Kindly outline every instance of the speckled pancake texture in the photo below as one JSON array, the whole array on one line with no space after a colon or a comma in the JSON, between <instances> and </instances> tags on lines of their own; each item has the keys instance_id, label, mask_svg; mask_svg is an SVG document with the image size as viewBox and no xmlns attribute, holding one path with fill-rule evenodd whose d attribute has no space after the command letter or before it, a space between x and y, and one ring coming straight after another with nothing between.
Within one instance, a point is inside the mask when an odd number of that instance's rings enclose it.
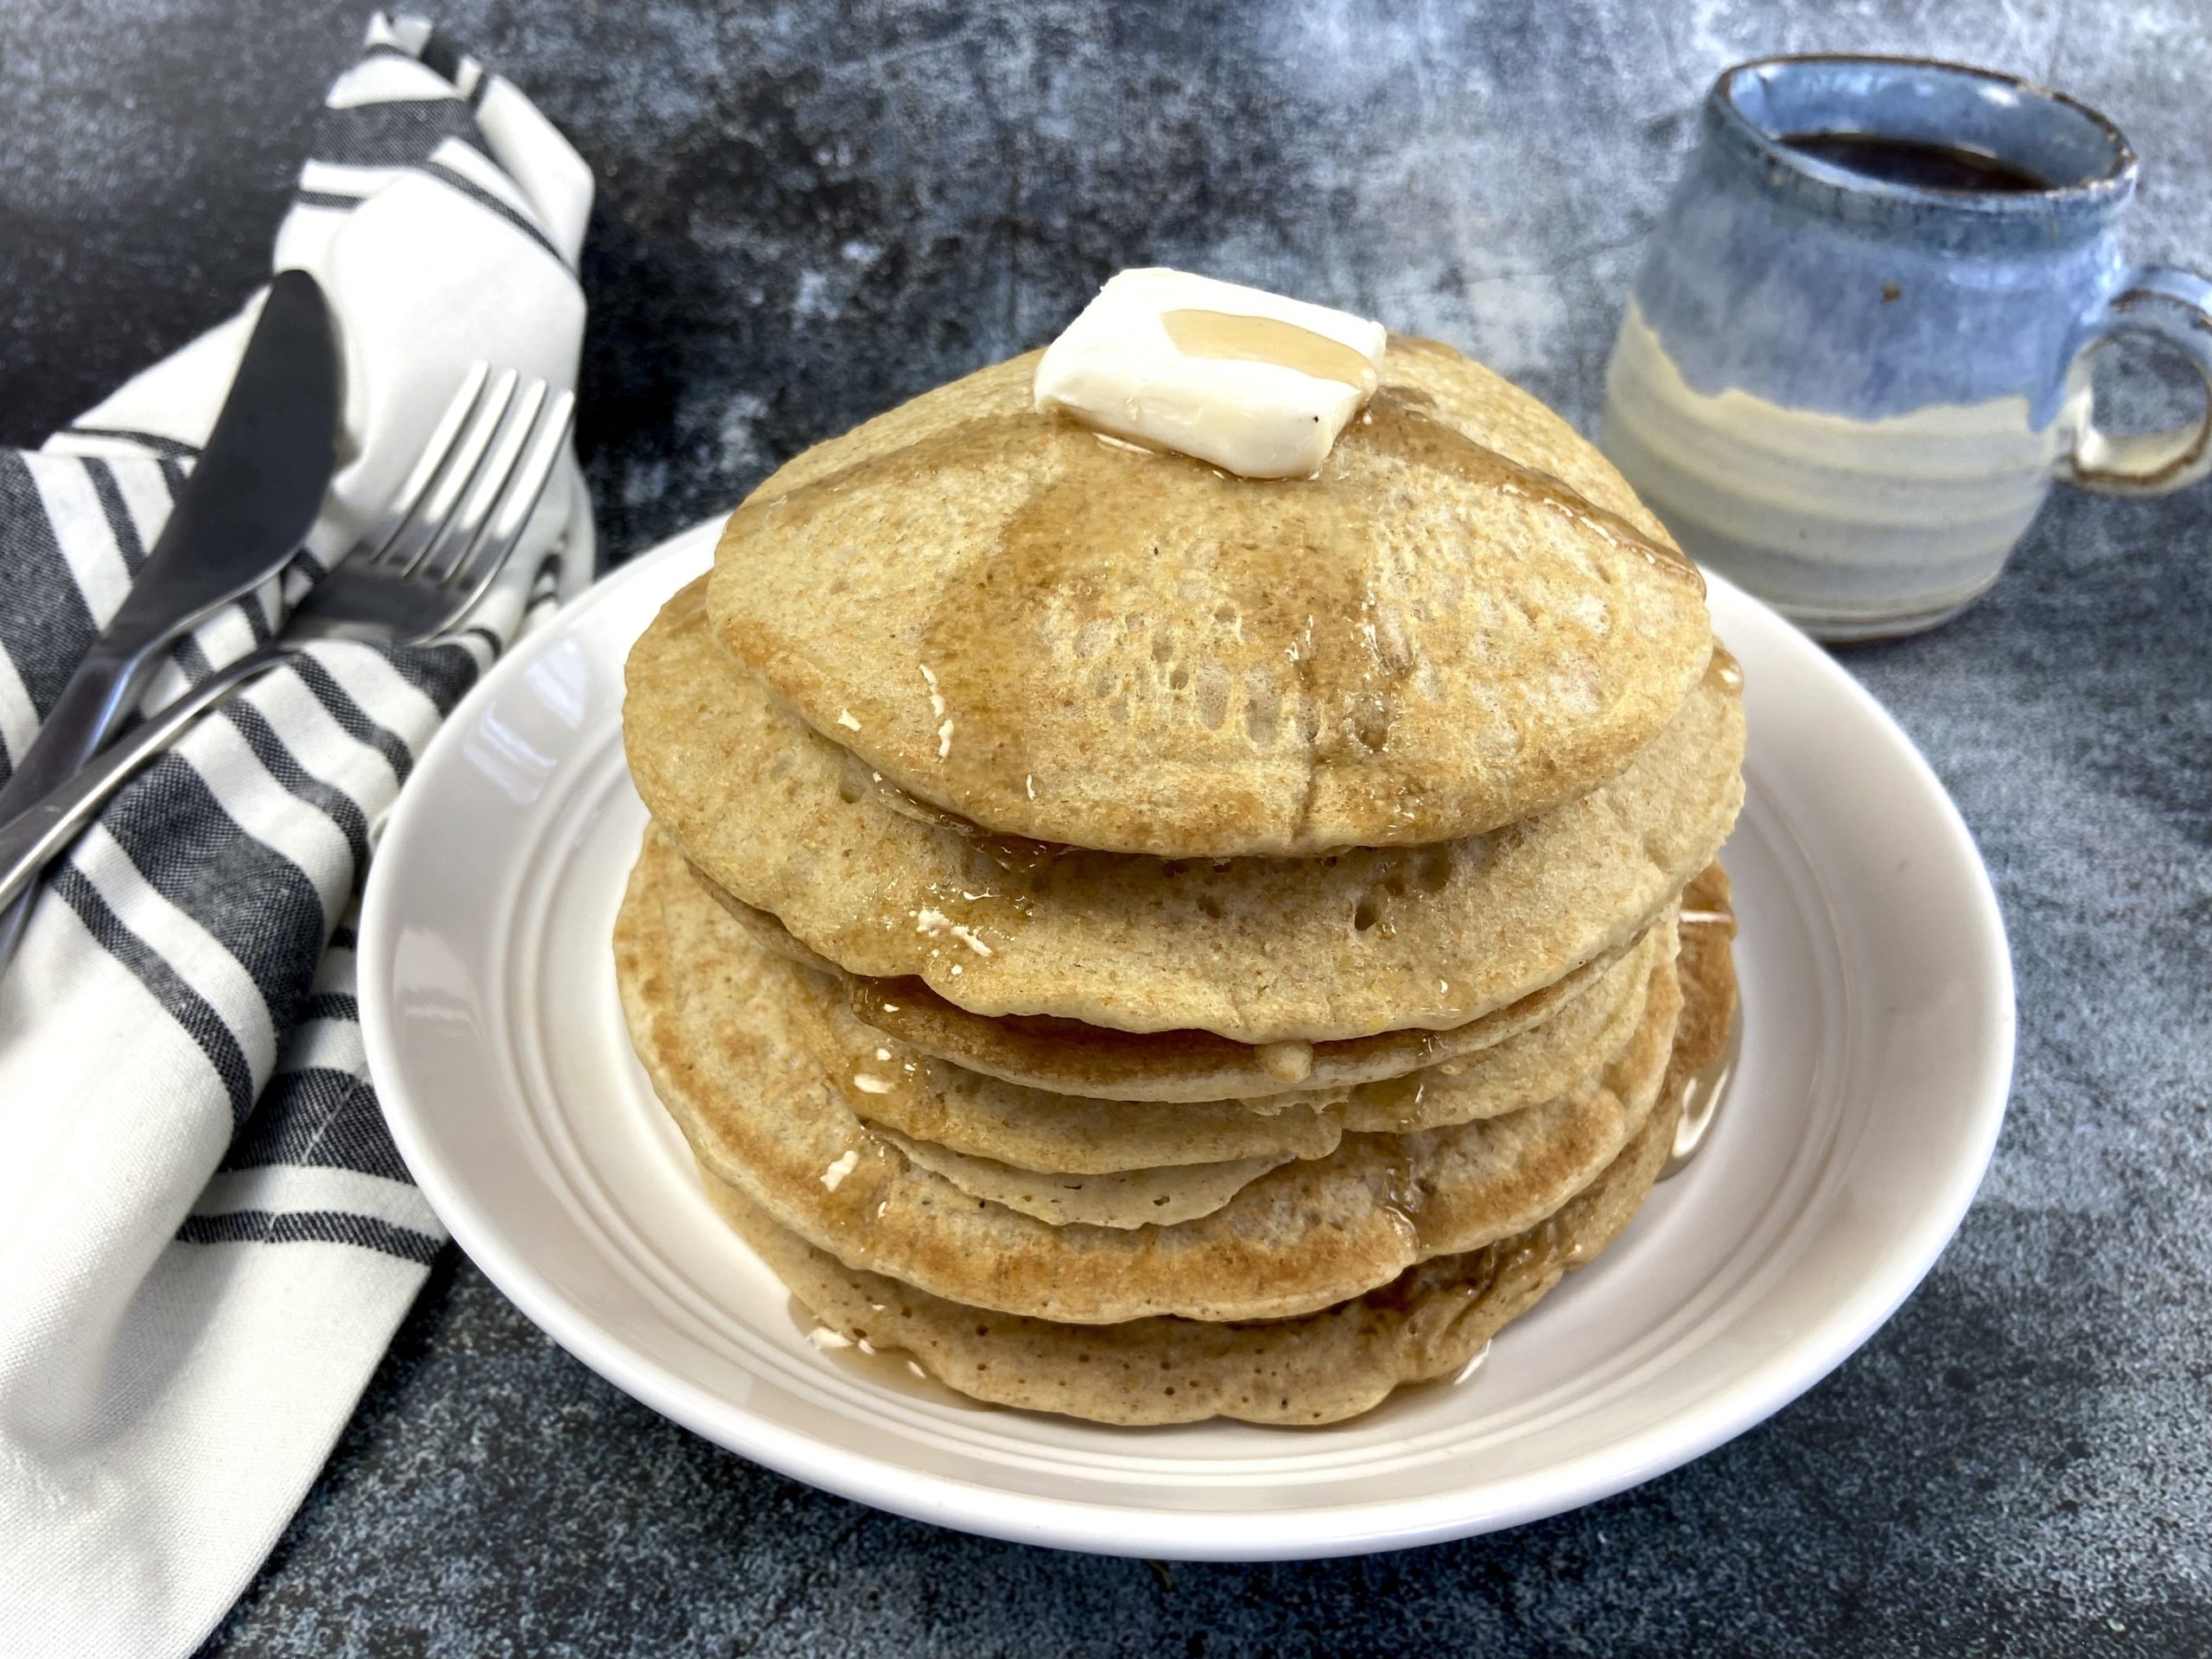
<instances>
[{"instance_id":1,"label":"speckled pancake texture","mask_svg":"<svg viewBox=\"0 0 2212 1659\"><path fill-rule=\"evenodd\" d=\"M1624 948L1717 851L1741 803L1741 675L1717 652L1651 741L1601 786L1536 817L1481 835L1423 847L1356 849L1323 858L1176 861L1062 849L1014 848L944 823L877 784L848 752L787 714L713 638L696 585L673 599L630 656L624 730L632 776L648 807L709 879L744 902L771 912L805 945L856 976L918 977L944 1000L977 1014L1046 1014L1139 1033L1196 1028L1243 1043L1338 1040L1406 1028L1459 1027L1539 990L1573 968Z\"/></svg>"},{"instance_id":2,"label":"speckled pancake texture","mask_svg":"<svg viewBox=\"0 0 2212 1659\"><path fill-rule=\"evenodd\" d=\"M948 384L792 460L732 516L710 572L671 598L630 652L623 726L632 778L652 817L614 927L615 978L634 1049L720 1211L836 1338L895 1351L974 1399L1113 1423L1329 1423L1367 1411L1402 1384L1449 1376L1624 1229L1676 1148L1695 1146L1713 1096L1691 1080L1725 1051L1735 999L1728 882L1713 861L1743 802L1743 675L1711 633L1701 579L1602 457L1538 403L1439 343L1392 337L1376 394L1311 479L1256 480L1116 441L1031 407L1032 356Z\"/></svg>"},{"instance_id":3,"label":"speckled pancake texture","mask_svg":"<svg viewBox=\"0 0 2212 1659\"><path fill-rule=\"evenodd\" d=\"M840 1007L836 974L802 981L801 994L819 1003L812 1029L826 1065L855 1081L847 1100L869 1123L957 1152L1039 1173L1099 1173L1274 1156L1311 1158L1332 1151L1344 1131L1381 1132L1445 1127L1542 1103L1589 1081L1624 1047L1642 1020L1654 955L1675 950L1671 912L1595 984L1547 1020L1477 1052L1386 1079L1204 1102L1129 1102L1091 1097L1014 1084L919 1052ZM753 913L739 906L732 913L757 944L777 937L748 925Z\"/></svg>"},{"instance_id":4,"label":"speckled pancake texture","mask_svg":"<svg viewBox=\"0 0 2212 1659\"><path fill-rule=\"evenodd\" d=\"M1350 1419L1375 1408L1401 1385L1457 1376L1503 1327L1533 1308L1567 1272L1588 1265L1626 1229L1667 1162L1687 1090L1718 1052L1735 995L1726 928L1705 924L1687 931L1681 963L1686 1004L1658 1103L1619 1155L1594 1180L1536 1226L1471 1251L1435 1256L1363 1295L1300 1318L1216 1323L1161 1316L1104 1325L1075 1325L968 1306L844 1262L797 1236L702 1165L702 1185L718 1210L822 1324L846 1339L914 1356L932 1376L980 1401L1119 1425L1164 1424L1226 1417L1264 1424L1319 1425Z\"/></svg>"},{"instance_id":5,"label":"speckled pancake texture","mask_svg":"<svg viewBox=\"0 0 2212 1659\"><path fill-rule=\"evenodd\" d=\"M1617 988L1623 950L1586 961L1530 995L1473 1021L1441 1030L1415 1028L1331 1042L1247 1045L1198 1030L1130 1033L1047 1016L979 1016L944 1000L918 978L872 979L849 975L798 940L772 914L736 899L694 868L696 876L758 944L777 954L836 977L860 1020L922 1052L955 1062L960 1068L1051 1093L1125 1102L1198 1103L1261 1097L1285 1090L1341 1090L1464 1060L1560 1015L1610 976ZM1586 1021L1601 1015L1585 1008L1574 1016Z\"/></svg>"},{"instance_id":6,"label":"speckled pancake texture","mask_svg":"<svg viewBox=\"0 0 2212 1659\"><path fill-rule=\"evenodd\" d=\"M1603 458L1535 400L1440 344L1396 340L1383 362L1382 388L1312 480L1240 480L1179 455L1140 452L1030 407L1034 356L1017 358L938 388L794 459L734 514L719 547L709 604L717 636L798 715L908 791L993 831L1096 849L1180 858L1295 854L1462 839L1543 811L1611 778L1667 724L1704 671L1711 643L1701 580Z\"/></svg>"},{"instance_id":7,"label":"speckled pancake texture","mask_svg":"<svg viewBox=\"0 0 2212 1659\"><path fill-rule=\"evenodd\" d=\"M1306 1313L1368 1290L1431 1255L1467 1250L1537 1224L1594 1178L1636 1132L1657 1096L1681 1001L1671 957L1654 967L1643 1021L1624 1052L1588 1088L1498 1117L1408 1135L1348 1135L1328 1156L1283 1165L1243 1187L1225 1207L1180 1224L1131 1229L1054 1224L971 1196L869 1130L849 1102L867 1087L825 1064L819 1026L836 998L808 988L809 970L760 949L691 876L681 858L649 838L625 899L615 936L617 976L633 1042L658 1094L702 1162L783 1224L848 1264L891 1275L949 1300L1071 1323L1108 1323L1164 1313L1211 1320Z\"/></svg>"}]
</instances>

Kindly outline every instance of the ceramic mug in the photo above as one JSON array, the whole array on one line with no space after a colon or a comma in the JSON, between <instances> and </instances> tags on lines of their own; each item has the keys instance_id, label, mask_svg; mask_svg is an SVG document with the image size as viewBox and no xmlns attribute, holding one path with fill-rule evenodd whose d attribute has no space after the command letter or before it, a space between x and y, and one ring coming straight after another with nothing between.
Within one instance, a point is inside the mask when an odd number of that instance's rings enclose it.
<instances>
[{"instance_id":1,"label":"ceramic mug","mask_svg":"<svg viewBox=\"0 0 2212 1659\"><path fill-rule=\"evenodd\" d=\"M1762 595L1819 637L1840 640L1907 633L1947 620L1992 584L2055 479L2090 490L2150 493L2179 488L2212 472L2212 284L2188 271L2129 266L2118 247L2119 223L2137 185L2137 159L2112 122L2069 98L2012 77L1931 60L1807 55L1754 61L1723 73L1705 103L1701 139L1663 215L1624 318L1608 375L1601 445L1688 551ZM2102 434L2093 419L2088 359L2098 346L2124 331L2153 335L2184 353L2207 382L2206 417L2170 432Z\"/></svg>"}]
</instances>

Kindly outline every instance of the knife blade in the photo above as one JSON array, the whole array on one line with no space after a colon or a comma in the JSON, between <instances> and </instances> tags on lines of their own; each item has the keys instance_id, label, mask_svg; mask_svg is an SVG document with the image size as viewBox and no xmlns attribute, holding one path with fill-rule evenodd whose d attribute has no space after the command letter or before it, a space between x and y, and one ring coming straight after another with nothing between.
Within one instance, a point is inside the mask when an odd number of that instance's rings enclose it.
<instances>
[{"instance_id":1,"label":"knife blade","mask_svg":"<svg viewBox=\"0 0 2212 1659\"><path fill-rule=\"evenodd\" d=\"M0 824L14 818L79 769L136 705L170 647L197 622L274 575L294 556L316 517L334 470L339 398L338 362L329 313L318 283L305 271L288 270L276 276L208 439L160 536L117 612L62 690L0 792ZM23 918L22 904L0 918L0 966L4 966Z\"/></svg>"}]
</instances>

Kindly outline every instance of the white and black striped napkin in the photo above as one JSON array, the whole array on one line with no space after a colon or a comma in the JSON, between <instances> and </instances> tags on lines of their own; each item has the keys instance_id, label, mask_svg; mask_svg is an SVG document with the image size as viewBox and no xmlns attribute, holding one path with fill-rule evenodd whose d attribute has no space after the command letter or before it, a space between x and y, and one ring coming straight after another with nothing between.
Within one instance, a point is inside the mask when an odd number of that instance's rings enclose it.
<instances>
[{"instance_id":1,"label":"white and black striped napkin","mask_svg":"<svg viewBox=\"0 0 2212 1659\"><path fill-rule=\"evenodd\" d=\"M228 702L127 788L51 874L0 999L0 1654L174 1655L190 1651L245 1588L320 1468L445 1236L388 1140L365 1066L353 991L352 906L379 823L437 724L518 630L591 577L589 506L569 456L501 583L450 642L403 651L328 644ZM314 272L332 303L344 345L346 461L294 570L196 632L149 694L149 703L268 638L296 594L339 556L402 480L473 359L573 388L585 310L575 272L593 185L577 154L517 90L411 20L376 17L362 58L333 85L274 261ZM138 378L35 453L0 450L0 756L11 765L153 545L233 375L258 302Z\"/></svg>"}]
</instances>

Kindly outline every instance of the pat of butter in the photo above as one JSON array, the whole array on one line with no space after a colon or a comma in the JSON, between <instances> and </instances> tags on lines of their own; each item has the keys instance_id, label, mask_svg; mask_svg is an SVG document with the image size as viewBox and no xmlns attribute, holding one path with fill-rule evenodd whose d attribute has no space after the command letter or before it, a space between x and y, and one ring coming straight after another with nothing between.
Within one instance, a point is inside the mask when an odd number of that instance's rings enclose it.
<instances>
[{"instance_id":1,"label":"pat of butter","mask_svg":"<svg viewBox=\"0 0 2212 1659\"><path fill-rule=\"evenodd\" d=\"M1041 412L1058 410L1112 437L1188 454L1243 477L1307 477L1318 471L1338 436L1375 391L1387 336L1382 326L1337 310L1196 275L1160 268L1128 270L1114 276L1043 355L1033 382L1035 407Z\"/></svg>"}]
</instances>

